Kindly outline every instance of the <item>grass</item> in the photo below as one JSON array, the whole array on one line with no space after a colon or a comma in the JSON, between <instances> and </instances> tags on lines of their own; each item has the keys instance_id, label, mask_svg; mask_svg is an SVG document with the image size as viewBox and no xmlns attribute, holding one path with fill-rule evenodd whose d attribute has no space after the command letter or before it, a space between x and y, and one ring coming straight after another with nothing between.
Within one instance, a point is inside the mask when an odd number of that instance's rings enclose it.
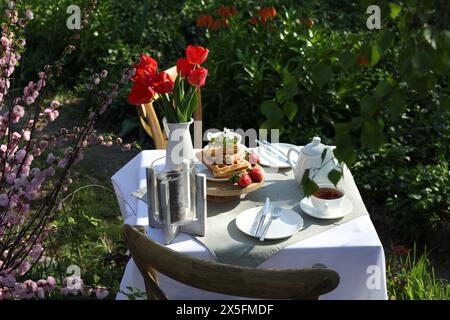
<instances>
[{"instance_id":1,"label":"grass","mask_svg":"<svg viewBox=\"0 0 450 320\"><path fill-rule=\"evenodd\" d=\"M406 255L394 255L389 257L387 268L387 280L388 292L391 299L402 300L450 300L450 285L446 280L436 279L435 271L431 264L428 254L426 250L419 256L416 247Z\"/></svg>"}]
</instances>

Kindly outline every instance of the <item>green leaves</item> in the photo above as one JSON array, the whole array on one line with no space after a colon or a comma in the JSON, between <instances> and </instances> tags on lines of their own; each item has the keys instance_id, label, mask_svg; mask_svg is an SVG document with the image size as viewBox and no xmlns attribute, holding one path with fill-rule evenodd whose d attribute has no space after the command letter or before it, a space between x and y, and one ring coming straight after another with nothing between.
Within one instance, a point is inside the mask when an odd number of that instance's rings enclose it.
<instances>
[{"instance_id":1,"label":"green leaves","mask_svg":"<svg viewBox=\"0 0 450 320\"><path fill-rule=\"evenodd\" d=\"M339 57L339 62L341 67L345 69L348 69L355 65L356 61L356 56L353 54L349 52L343 52Z\"/></svg>"},{"instance_id":2,"label":"green leaves","mask_svg":"<svg viewBox=\"0 0 450 320\"><path fill-rule=\"evenodd\" d=\"M363 145L375 151L376 151L380 148L384 141L384 132L383 134L384 123L380 120L369 119L364 121L362 131L361 139Z\"/></svg>"},{"instance_id":3,"label":"green leaves","mask_svg":"<svg viewBox=\"0 0 450 320\"><path fill-rule=\"evenodd\" d=\"M396 19L398 15L399 15L401 11L401 7L398 5L394 3L389 3L390 11L390 16L392 19Z\"/></svg>"},{"instance_id":4,"label":"green leaves","mask_svg":"<svg viewBox=\"0 0 450 320\"><path fill-rule=\"evenodd\" d=\"M336 144L337 148L334 150L334 154L339 161L346 163L349 167L354 163L356 159L356 155L355 150L353 145L353 141L351 137L348 133L344 133L342 134L338 134L336 137Z\"/></svg>"},{"instance_id":5,"label":"green leaves","mask_svg":"<svg viewBox=\"0 0 450 320\"><path fill-rule=\"evenodd\" d=\"M406 103L404 95L401 92L397 91L391 95L386 102L388 109L389 112L394 119L398 119L404 111L406 106Z\"/></svg>"},{"instance_id":6,"label":"green leaves","mask_svg":"<svg viewBox=\"0 0 450 320\"><path fill-rule=\"evenodd\" d=\"M310 169L306 169L303 175L301 183L304 191L304 196L306 197L310 196L316 192L319 191L320 188L319 187L314 181L310 179Z\"/></svg>"},{"instance_id":7,"label":"green leaves","mask_svg":"<svg viewBox=\"0 0 450 320\"><path fill-rule=\"evenodd\" d=\"M363 117L372 117L378 111L380 104L380 102L378 98L373 96L365 96L360 100L361 113Z\"/></svg>"},{"instance_id":8,"label":"green leaves","mask_svg":"<svg viewBox=\"0 0 450 320\"><path fill-rule=\"evenodd\" d=\"M283 107L283 109L285 114L288 118L291 123L297 114L298 110L298 105L292 102L286 102Z\"/></svg>"},{"instance_id":9,"label":"green leaves","mask_svg":"<svg viewBox=\"0 0 450 320\"><path fill-rule=\"evenodd\" d=\"M315 84L320 88L322 88L328 81L332 73L332 71L331 67L322 63L315 66L312 70L312 74Z\"/></svg>"},{"instance_id":10,"label":"green leaves","mask_svg":"<svg viewBox=\"0 0 450 320\"><path fill-rule=\"evenodd\" d=\"M375 90L376 97L377 96L381 98L388 95L391 91L393 88L395 84L395 81L389 78L390 79L381 80L378 84Z\"/></svg>"},{"instance_id":11,"label":"green leaves","mask_svg":"<svg viewBox=\"0 0 450 320\"><path fill-rule=\"evenodd\" d=\"M370 64L371 67L375 66L379 61L381 57L381 51L378 45L373 45L371 49L371 53Z\"/></svg>"},{"instance_id":12,"label":"green leaves","mask_svg":"<svg viewBox=\"0 0 450 320\"><path fill-rule=\"evenodd\" d=\"M336 187L342 176L342 172L338 170L334 169L328 173L328 178Z\"/></svg>"},{"instance_id":13,"label":"green leaves","mask_svg":"<svg viewBox=\"0 0 450 320\"><path fill-rule=\"evenodd\" d=\"M284 115L283 111L279 108L276 102L272 100L264 101L261 105L261 113L265 116L266 120L261 126L261 128L280 128Z\"/></svg>"}]
</instances>

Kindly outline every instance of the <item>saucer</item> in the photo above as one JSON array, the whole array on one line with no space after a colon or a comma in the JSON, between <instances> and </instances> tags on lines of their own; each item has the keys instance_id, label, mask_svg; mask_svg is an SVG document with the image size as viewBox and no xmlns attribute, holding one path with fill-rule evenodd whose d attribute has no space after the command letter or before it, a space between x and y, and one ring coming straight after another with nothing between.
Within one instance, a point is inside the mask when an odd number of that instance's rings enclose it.
<instances>
[{"instance_id":1,"label":"saucer","mask_svg":"<svg viewBox=\"0 0 450 320\"><path fill-rule=\"evenodd\" d=\"M316 218L323 219L338 219L343 217L351 213L353 209L353 206L350 200L346 198L344 199L342 207L338 210L333 210L329 215L325 216L317 209L312 205L310 197L306 197L300 202L300 206L302 210L303 211L309 215Z\"/></svg>"}]
</instances>

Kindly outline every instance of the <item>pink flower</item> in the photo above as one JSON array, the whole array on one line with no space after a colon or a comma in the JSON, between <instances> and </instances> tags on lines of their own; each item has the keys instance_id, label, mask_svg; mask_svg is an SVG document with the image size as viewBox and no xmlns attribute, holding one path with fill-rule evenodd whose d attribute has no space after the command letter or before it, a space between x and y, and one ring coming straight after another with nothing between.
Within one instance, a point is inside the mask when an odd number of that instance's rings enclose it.
<instances>
[{"instance_id":1,"label":"pink flower","mask_svg":"<svg viewBox=\"0 0 450 320\"><path fill-rule=\"evenodd\" d=\"M35 101L35 99L31 96L27 96L25 100L26 104L29 105L33 104Z\"/></svg>"},{"instance_id":2,"label":"pink flower","mask_svg":"<svg viewBox=\"0 0 450 320\"><path fill-rule=\"evenodd\" d=\"M50 275L47 279L47 284L51 287L55 287L57 283L56 282L55 278L51 276Z\"/></svg>"},{"instance_id":3,"label":"pink flower","mask_svg":"<svg viewBox=\"0 0 450 320\"><path fill-rule=\"evenodd\" d=\"M42 287L38 287L40 288L37 288L37 297L42 300L43 299L45 299L45 292L43 288Z\"/></svg>"},{"instance_id":4,"label":"pink flower","mask_svg":"<svg viewBox=\"0 0 450 320\"><path fill-rule=\"evenodd\" d=\"M10 43L9 39L5 38L7 37L3 37L2 36L1 41L2 46L6 48L7 47L9 47Z\"/></svg>"},{"instance_id":5,"label":"pink flower","mask_svg":"<svg viewBox=\"0 0 450 320\"><path fill-rule=\"evenodd\" d=\"M26 9L26 16L28 20L32 20L34 19L34 15L32 11L28 9L27 11Z\"/></svg>"},{"instance_id":6,"label":"pink flower","mask_svg":"<svg viewBox=\"0 0 450 320\"><path fill-rule=\"evenodd\" d=\"M105 298L109 295L109 291L106 289L104 288L100 288L100 287L95 289L96 298L100 300L103 300Z\"/></svg>"},{"instance_id":7,"label":"pink flower","mask_svg":"<svg viewBox=\"0 0 450 320\"><path fill-rule=\"evenodd\" d=\"M25 130L22 135L22 136L25 141L29 141L31 136L31 132L29 130Z\"/></svg>"},{"instance_id":8,"label":"pink flower","mask_svg":"<svg viewBox=\"0 0 450 320\"><path fill-rule=\"evenodd\" d=\"M25 196L28 200L32 201L30 200L36 200L34 199L38 198L38 194L37 190L30 190L26 192L25 191Z\"/></svg>"},{"instance_id":9,"label":"pink flower","mask_svg":"<svg viewBox=\"0 0 450 320\"><path fill-rule=\"evenodd\" d=\"M54 153L49 153L47 159L47 163L50 164L54 162L56 158L55 157L53 154Z\"/></svg>"},{"instance_id":10,"label":"pink flower","mask_svg":"<svg viewBox=\"0 0 450 320\"><path fill-rule=\"evenodd\" d=\"M69 288L65 287L60 289L60 294L64 296L68 296L70 292Z\"/></svg>"},{"instance_id":11,"label":"pink flower","mask_svg":"<svg viewBox=\"0 0 450 320\"><path fill-rule=\"evenodd\" d=\"M7 194L3 193L4 194L0 194L0 206L2 207L6 207L9 203L9 198Z\"/></svg>"},{"instance_id":12,"label":"pink flower","mask_svg":"<svg viewBox=\"0 0 450 320\"><path fill-rule=\"evenodd\" d=\"M50 108L56 109L60 107L61 103L59 101L55 100L53 100L50 105L52 107Z\"/></svg>"},{"instance_id":13,"label":"pink flower","mask_svg":"<svg viewBox=\"0 0 450 320\"><path fill-rule=\"evenodd\" d=\"M17 162L23 162L21 161L25 158L26 154L26 151L24 149L20 149L16 154L16 158Z\"/></svg>"},{"instance_id":14,"label":"pink flower","mask_svg":"<svg viewBox=\"0 0 450 320\"><path fill-rule=\"evenodd\" d=\"M8 287L14 287L14 286L16 282L16 278L11 274L8 274L4 277L0 277L0 282L3 286Z\"/></svg>"},{"instance_id":15,"label":"pink flower","mask_svg":"<svg viewBox=\"0 0 450 320\"><path fill-rule=\"evenodd\" d=\"M21 276L28 272L30 270L31 266L31 265L28 261L24 261L24 263L23 261L19 267L19 273Z\"/></svg>"}]
</instances>

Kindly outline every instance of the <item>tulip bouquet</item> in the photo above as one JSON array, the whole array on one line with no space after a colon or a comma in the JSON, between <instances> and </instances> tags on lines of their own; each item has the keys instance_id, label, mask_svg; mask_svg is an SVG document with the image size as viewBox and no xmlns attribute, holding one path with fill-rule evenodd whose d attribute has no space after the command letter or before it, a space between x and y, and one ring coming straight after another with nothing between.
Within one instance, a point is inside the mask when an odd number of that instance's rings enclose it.
<instances>
[{"instance_id":1,"label":"tulip bouquet","mask_svg":"<svg viewBox=\"0 0 450 320\"><path fill-rule=\"evenodd\" d=\"M198 88L204 86L208 72L206 68L199 66L207 60L208 53L208 49L198 46L189 45L186 50L186 57L178 59L176 66L177 70L177 75L174 81L166 71L158 71L158 62L146 55L142 55L139 64L135 64L135 73L132 79L134 84L128 98L129 103L137 105L149 103L159 95L160 98L162 110L166 119L169 123L184 123L189 122L193 114L196 110L199 97L199 92Z\"/></svg>"}]
</instances>

